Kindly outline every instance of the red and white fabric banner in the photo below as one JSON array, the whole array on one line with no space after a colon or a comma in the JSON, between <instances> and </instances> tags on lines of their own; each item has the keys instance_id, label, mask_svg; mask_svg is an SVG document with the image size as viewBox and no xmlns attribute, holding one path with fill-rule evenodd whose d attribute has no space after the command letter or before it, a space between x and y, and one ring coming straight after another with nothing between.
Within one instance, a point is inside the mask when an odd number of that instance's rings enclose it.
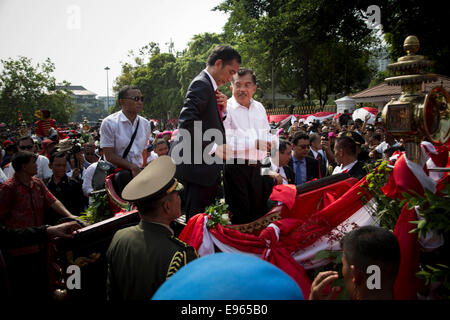
<instances>
[{"instance_id":1,"label":"red and white fabric banner","mask_svg":"<svg viewBox=\"0 0 450 320\"><path fill-rule=\"evenodd\" d=\"M370 198L361 186L365 179L358 182L354 177L340 182L296 196L295 201L291 209L284 205L277 206L270 212L266 216L276 213L280 213L281 219L271 223L261 230L256 230L252 233L244 233L234 228L236 226L224 227L219 224L212 228L207 228L206 224L209 218L207 214L199 214L191 218L179 238L193 246L201 256L214 253L217 249L223 252L230 252L247 254L259 257L272 263L287 273L297 282L305 297L309 296L311 281L308 277L305 270L325 263L328 261L314 261L313 257L319 250L338 250L339 240L347 231L362 225L374 224L371 213L373 202L369 201L365 206L361 201L361 192Z\"/></svg>"},{"instance_id":2,"label":"red and white fabric banner","mask_svg":"<svg viewBox=\"0 0 450 320\"><path fill-rule=\"evenodd\" d=\"M354 120L359 119L363 121L364 123L366 116L370 116L367 123L372 125L375 123L376 117L378 113L379 112L377 108L365 107L355 109L352 114L352 119Z\"/></svg>"},{"instance_id":3,"label":"red and white fabric banner","mask_svg":"<svg viewBox=\"0 0 450 320\"><path fill-rule=\"evenodd\" d=\"M278 115L267 115L268 119L269 123L270 122L274 121L276 123L281 122L283 126L287 121L291 121L291 125L295 119L298 119L300 123L301 122L308 124L314 122L312 121L318 120L321 122L326 119L330 119L334 117L337 113L329 112L318 112L318 113L303 115L298 114L292 115L288 114Z\"/></svg>"},{"instance_id":4,"label":"red and white fabric banner","mask_svg":"<svg viewBox=\"0 0 450 320\"><path fill-rule=\"evenodd\" d=\"M449 167L448 146L444 145L440 146L435 146L428 142L422 142L421 147L422 151L420 160L418 164L409 160L406 156L404 152L397 156L393 170L386 185L382 189L383 193L389 198L401 200L404 199L403 193L412 193L412 191L420 195L424 195L425 190L439 194L441 188L448 178L448 174L428 172L430 168ZM417 290L420 282L416 276L419 266L419 253L421 249L432 250L443 245L443 236L433 231L428 232L424 237L418 238L417 233L409 233L416 226L410 222L423 219L420 215L420 208L417 207L409 209L406 202L394 229L394 233L399 243L401 256L399 271L394 287L394 298L397 300L406 300L417 299Z\"/></svg>"},{"instance_id":5,"label":"red and white fabric banner","mask_svg":"<svg viewBox=\"0 0 450 320\"><path fill-rule=\"evenodd\" d=\"M321 122L327 119L332 119L336 114L337 113L327 112L319 112L311 115L307 115L305 122L307 124L313 123L314 121L319 120L319 122Z\"/></svg>"}]
</instances>

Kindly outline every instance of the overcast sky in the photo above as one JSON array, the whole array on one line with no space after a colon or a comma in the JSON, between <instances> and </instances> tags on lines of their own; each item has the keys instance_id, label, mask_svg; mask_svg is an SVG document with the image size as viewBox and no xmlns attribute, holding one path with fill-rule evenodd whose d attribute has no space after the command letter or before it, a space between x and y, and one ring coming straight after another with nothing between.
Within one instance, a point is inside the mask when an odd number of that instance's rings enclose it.
<instances>
[{"instance_id":1,"label":"overcast sky","mask_svg":"<svg viewBox=\"0 0 450 320\"><path fill-rule=\"evenodd\" d=\"M31 58L34 64L42 62L48 57L55 63L55 76L58 83L65 80L74 85L81 85L101 96L105 96L107 91L105 66L109 66L109 92L112 96L112 82L120 73L120 61L128 61L127 54L130 49L136 50L150 42L159 43L162 52L168 52L168 42L172 39L176 51L182 51L194 35L206 32L221 33L228 15L210 10L221 2L221 0L88 0L0 0L0 59L15 58L21 55Z\"/></svg>"}]
</instances>

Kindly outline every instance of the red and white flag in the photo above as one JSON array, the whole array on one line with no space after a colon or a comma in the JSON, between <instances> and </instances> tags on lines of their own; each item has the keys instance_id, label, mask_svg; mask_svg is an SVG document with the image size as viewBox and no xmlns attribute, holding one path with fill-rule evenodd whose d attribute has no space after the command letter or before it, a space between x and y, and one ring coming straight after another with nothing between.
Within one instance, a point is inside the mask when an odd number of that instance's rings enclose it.
<instances>
[{"instance_id":1,"label":"red and white flag","mask_svg":"<svg viewBox=\"0 0 450 320\"><path fill-rule=\"evenodd\" d=\"M363 204L360 193L366 193L361 186L365 179L358 182L354 177L340 182L296 196L289 185L279 185L272 195L271 200L288 202L288 205L281 205L276 207L264 217L269 217L277 212L281 218L271 223L259 230L255 228L258 224L224 227L218 224L213 228L207 228L208 214L199 214L191 218L179 238L193 246L201 256L214 253L217 247L222 252L242 253L257 256L274 264L291 276L297 282L303 293L304 297L309 297L311 281L306 274L306 270L330 262L325 260L314 261L315 254L321 250L338 250L340 236L358 226L375 224L372 215L374 201ZM236 226L243 230L248 227L248 232L238 231ZM281 192L284 187L286 192Z\"/></svg>"}]
</instances>

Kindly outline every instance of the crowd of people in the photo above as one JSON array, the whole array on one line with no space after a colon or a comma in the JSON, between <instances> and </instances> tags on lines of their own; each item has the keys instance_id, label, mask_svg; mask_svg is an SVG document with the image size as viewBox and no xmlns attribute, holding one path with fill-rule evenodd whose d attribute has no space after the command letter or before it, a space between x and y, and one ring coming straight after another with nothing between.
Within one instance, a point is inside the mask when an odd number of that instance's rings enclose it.
<instances>
[{"instance_id":1,"label":"crowd of people","mask_svg":"<svg viewBox=\"0 0 450 320\"><path fill-rule=\"evenodd\" d=\"M40 137L32 131L23 136L9 132L9 136L4 136L0 156L0 215L3 282L12 296L44 297L46 290L44 229L49 234L55 234L55 226L61 218L65 223L56 230L58 235L70 237L71 232L85 224L78 217L90 205L92 192L101 188L95 181L105 163L126 181L117 193L121 198L134 204L140 213L141 223L116 233L107 252L108 270L108 298L113 300L134 299L150 299L165 280L198 255L193 248L177 239L170 223L183 214L187 221L196 214L203 212L219 198L224 198L230 208L232 224L243 224L252 222L266 214L270 208L269 197L274 186L280 184L300 185L338 173L346 173L359 180L367 174L366 164L373 164L379 159L388 159L396 150L402 150L402 142L396 140L384 130L382 122L377 121L372 125L368 125L368 118L352 120L347 111L338 118L305 123L296 118L286 125L269 123L264 105L254 99L258 81L254 72L241 66L241 57L237 51L227 46L217 46L208 58L206 66L189 86L176 130L166 130L156 127L141 114L144 100L139 87L127 86L120 90L117 97L121 110L106 117L100 125L87 129L82 123L72 128L64 140L59 134L49 137L50 127ZM336 274L320 274L313 284L311 299L324 298L321 290ZM369 253L356 252L346 258L346 264L355 266L360 255ZM230 82L232 97L225 96L217 88ZM395 251L389 264L393 265L390 276L394 275L398 263ZM352 247L351 242L359 241L356 236L345 243L344 250ZM346 276L350 285L356 272L349 271ZM392 239L387 239L384 244L392 250ZM359 287L357 298L366 298ZM390 292L384 292L383 298L391 298ZM31 274L29 266L37 266ZM382 232L370 229L369 234ZM17 241L22 235L27 241Z\"/></svg>"}]
</instances>

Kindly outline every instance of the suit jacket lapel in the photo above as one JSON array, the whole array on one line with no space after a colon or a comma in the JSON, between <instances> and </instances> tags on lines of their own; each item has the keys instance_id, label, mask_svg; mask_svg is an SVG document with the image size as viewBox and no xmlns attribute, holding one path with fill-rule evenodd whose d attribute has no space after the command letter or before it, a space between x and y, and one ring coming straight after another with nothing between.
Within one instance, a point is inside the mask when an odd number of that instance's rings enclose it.
<instances>
[{"instance_id":1,"label":"suit jacket lapel","mask_svg":"<svg viewBox=\"0 0 450 320\"><path fill-rule=\"evenodd\" d=\"M219 118L220 127L223 132L225 132L225 129L223 125L223 122L220 115L216 97L213 84L212 83L210 78L207 73L203 70L202 70L201 74L207 81L210 86L212 101L211 105L214 105L216 112L218 120ZM225 142L225 136L224 138L224 144Z\"/></svg>"}]
</instances>

